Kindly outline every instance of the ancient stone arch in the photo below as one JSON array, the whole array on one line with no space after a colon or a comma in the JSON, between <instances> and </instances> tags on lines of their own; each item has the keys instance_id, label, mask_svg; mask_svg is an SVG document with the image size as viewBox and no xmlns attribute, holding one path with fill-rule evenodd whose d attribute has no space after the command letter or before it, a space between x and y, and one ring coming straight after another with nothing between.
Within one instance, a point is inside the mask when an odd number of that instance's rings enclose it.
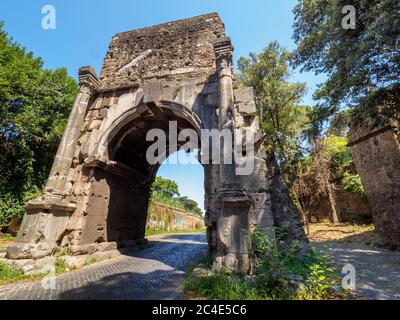
<instances>
[{"instance_id":1,"label":"ancient stone arch","mask_svg":"<svg viewBox=\"0 0 400 320\"><path fill-rule=\"evenodd\" d=\"M8 248L8 259L40 259L63 248L73 255L90 253L146 243L144 236L150 187L159 165L150 165L144 156L150 143L144 138L151 128L160 128L168 132L170 121L176 121L179 131L189 127L195 130L229 128L233 130L252 131L259 140L259 125L252 89L235 84L232 71L232 46L224 31L224 25L215 13L118 34L113 37L99 79L91 66L79 69L80 90L77 96L55 158L43 196L28 203L16 243ZM301 239L305 235L299 231L299 220L288 207L288 203L273 204L274 195L266 159L259 151L260 143L256 143L255 167L250 175L240 176L235 173L235 164L204 164L206 196L205 200L208 246L216 268L224 266L232 270L248 271L251 266L249 233L256 227L273 235L273 227L286 221L292 221L288 228L296 229ZM279 185L280 200L285 190Z\"/></svg>"}]
</instances>

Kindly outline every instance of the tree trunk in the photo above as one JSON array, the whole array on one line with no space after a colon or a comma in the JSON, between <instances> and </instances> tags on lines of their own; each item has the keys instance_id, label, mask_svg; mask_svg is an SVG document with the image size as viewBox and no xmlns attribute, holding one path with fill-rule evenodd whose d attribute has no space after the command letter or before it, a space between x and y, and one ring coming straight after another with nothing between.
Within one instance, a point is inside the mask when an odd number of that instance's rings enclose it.
<instances>
[{"instance_id":1,"label":"tree trunk","mask_svg":"<svg viewBox=\"0 0 400 320\"><path fill-rule=\"evenodd\" d=\"M340 222L335 206L335 201L331 186L327 186L327 192L329 204L330 205L332 222L335 224L341 223Z\"/></svg>"}]
</instances>

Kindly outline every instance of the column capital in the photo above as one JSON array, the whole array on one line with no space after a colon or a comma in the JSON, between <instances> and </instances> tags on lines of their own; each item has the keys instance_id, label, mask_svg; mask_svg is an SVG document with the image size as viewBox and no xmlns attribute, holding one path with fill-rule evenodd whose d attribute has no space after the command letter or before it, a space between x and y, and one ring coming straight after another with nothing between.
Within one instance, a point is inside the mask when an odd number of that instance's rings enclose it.
<instances>
[{"instance_id":1,"label":"column capital","mask_svg":"<svg viewBox=\"0 0 400 320\"><path fill-rule=\"evenodd\" d=\"M233 55L233 51L234 49L231 43L231 41L229 37L221 37L223 38L218 38L214 44L214 51L216 56L217 68L220 68L229 67L232 65Z\"/></svg>"},{"instance_id":2,"label":"column capital","mask_svg":"<svg viewBox=\"0 0 400 320\"><path fill-rule=\"evenodd\" d=\"M100 91L101 87L101 84L99 80L93 67L89 66L85 66L80 68L78 73L79 83L81 90L88 91L89 94L92 95Z\"/></svg>"}]
</instances>

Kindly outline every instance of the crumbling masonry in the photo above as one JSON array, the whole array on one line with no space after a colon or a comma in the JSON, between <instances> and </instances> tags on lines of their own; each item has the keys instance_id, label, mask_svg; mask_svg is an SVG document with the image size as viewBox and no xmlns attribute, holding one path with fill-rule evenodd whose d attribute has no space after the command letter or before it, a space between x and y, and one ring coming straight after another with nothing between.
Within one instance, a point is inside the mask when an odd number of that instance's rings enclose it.
<instances>
[{"instance_id":1,"label":"crumbling masonry","mask_svg":"<svg viewBox=\"0 0 400 320\"><path fill-rule=\"evenodd\" d=\"M177 121L179 131L189 127L195 130L228 127L232 129L251 130L260 138L259 125L252 88L241 87L234 82L232 71L232 48L230 40L224 33L224 25L216 13L117 34L113 37L99 79L91 66L79 69L80 88L53 164L43 196L29 203L16 242L8 248L7 257L11 259L38 259L51 255L62 248L72 255L86 254L97 251L113 250L118 247L139 245L146 242L144 237L150 187L159 166L148 164L145 157L146 151L151 142L146 142L146 133L154 127L168 131L168 121ZM251 267L251 246L249 234L256 227L273 235L273 227L284 226L290 238L306 242L300 221L277 171L267 169L269 160L256 150L254 172L247 176L236 176L234 165L205 164L205 199L207 234L210 252L213 256L215 268L226 267L231 270L248 271Z\"/></svg>"},{"instance_id":2,"label":"crumbling masonry","mask_svg":"<svg viewBox=\"0 0 400 320\"><path fill-rule=\"evenodd\" d=\"M357 170L359 172L365 191L366 196L371 207L371 213L373 222L382 244L400 249L400 147L400 113L397 113L393 118L389 118L383 115L379 116L384 119L383 123L376 125L369 117L365 117L353 122L350 128L349 137L349 144L352 149L352 155L354 159ZM384 102L377 100L376 110L383 108Z\"/></svg>"}]
</instances>

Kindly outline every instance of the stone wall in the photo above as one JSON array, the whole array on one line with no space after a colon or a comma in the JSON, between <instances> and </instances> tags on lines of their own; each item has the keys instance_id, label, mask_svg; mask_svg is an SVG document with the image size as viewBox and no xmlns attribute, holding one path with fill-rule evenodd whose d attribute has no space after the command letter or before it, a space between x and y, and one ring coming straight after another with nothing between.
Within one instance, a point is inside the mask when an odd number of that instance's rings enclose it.
<instances>
[{"instance_id":1,"label":"stone wall","mask_svg":"<svg viewBox=\"0 0 400 320\"><path fill-rule=\"evenodd\" d=\"M148 232L167 231L188 231L192 230L194 231L203 229L205 227L204 223L204 219L180 209L169 206L164 204L158 203L150 203L148 211L148 215L146 229Z\"/></svg>"},{"instance_id":2,"label":"stone wall","mask_svg":"<svg viewBox=\"0 0 400 320\"><path fill-rule=\"evenodd\" d=\"M354 194L350 192L344 190L339 186L335 186L334 194L335 202L335 207L338 215L341 222L363 223L371 223L371 211L370 207L367 202L361 200ZM319 221L331 218L331 211L328 199L327 197L322 197L315 206L309 209L311 216L316 218L318 222Z\"/></svg>"},{"instance_id":3,"label":"stone wall","mask_svg":"<svg viewBox=\"0 0 400 320\"><path fill-rule=\"evenodd\" d=\"M176 79L188 80L188 75L193 78L215 72L215 56L213 50L213 43L220 37L224 36L224 26L218 14L214 13L188 19L185 19L117 34L113 37L102 68L101 79L104 87L124 86L165 77L172 76Z\"/></svg>"},{"instance_id":4,"label":"stone wall","mask_svg":"<svg viewBox=\"0 0 400 320\"><path fill-rule=\"evenodd\" d=\"M372 210L372 216L375 227L383 242L398 247L400 246L400 148L398 132L398 127L392 123L384 126L372 127L369 121L365 120L361 122L354 123L350 131L349 144L352 148L352 154L358 171L365 189L365 192Z\"/></svg>"}]
</instances>

